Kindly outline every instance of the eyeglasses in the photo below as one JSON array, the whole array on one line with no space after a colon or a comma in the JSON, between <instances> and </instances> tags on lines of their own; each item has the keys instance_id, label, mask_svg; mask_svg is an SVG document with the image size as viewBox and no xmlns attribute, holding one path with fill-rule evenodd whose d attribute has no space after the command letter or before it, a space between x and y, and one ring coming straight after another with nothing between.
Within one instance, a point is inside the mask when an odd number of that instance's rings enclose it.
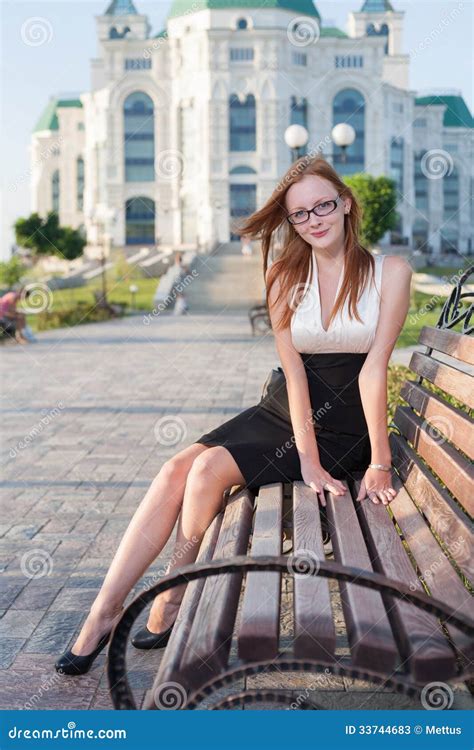
<instances>
[{"instance_id":1,"label":"eyeglasses","mask_svg":"<svg viewBox=\"0 0 474 750\"><path fill-rule=\"evenodd\" d=\"M321 203L313 207L311 210L301 209L291 214L286 217L289 223L293 225L304 223L309 220L311 212L318 216L326 216L335 211L340 200L341 200L339 193L335 199Z\"/></svg>"}]
</instances>

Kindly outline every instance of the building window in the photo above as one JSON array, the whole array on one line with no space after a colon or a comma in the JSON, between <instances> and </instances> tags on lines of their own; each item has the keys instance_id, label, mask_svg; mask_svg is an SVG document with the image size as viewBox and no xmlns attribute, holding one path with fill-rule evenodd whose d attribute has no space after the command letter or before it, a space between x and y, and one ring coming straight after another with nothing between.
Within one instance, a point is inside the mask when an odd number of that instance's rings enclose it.
<instances>
[{"instance_id":1,"label":"building window","mask_svg":"<svg viewBox=\"0 0 474 750\"><path fill-rule=\"evenodd\" d=\"M79 122L77 125L77 130L80 131L84 131L85 127L83 122Z\"/></svg>"},{"instance_id":2,"label":"building window","mask_svg":"<svg viewBox=\"0 0 474 750\"><path fill-rule=\"evenodd\" d=\"M84 161L82 157L78 157L76 164L76 179L77 201L77 211L83 211L84 187Z\"/></svg>"},{"instance_id":3,"label":"building window","mask_svg":"<svg viewBox=\"0 0 474 750\"><path fill-rule=\"evenodd\" d=\"M427 214L429 209L428 200L429 181L426 176L422 168L422 164L425 154L424 150L414 154L414 168L415 190L415 205L418 210L419 211Z\"/></svg>"},{"instance_id":4,"label":"building window","mask_svg":"<svg viewBox=\"0 0 474 750\"><path fill-rule=\"evenodd\" d=\"M249 62L253 61L254 57L254 48L230 48L230 62Z\"/></svg>"},{"instance_id":5,"label":"building window","mask_svg":"<svg viewBox=\"0 0 474 750\"><path fill-rule=\"evenodd\" d=\"M422 128L426 127L427 123L427 122L426 118L418 118L414 120L414 127L420 128L424 127Z\"/></svg>"},{"instance_id":6,"label":"building window","mask_svg":"<svg viewBox=\"0 0 474 750\"><path fill-rule=\"evenodd\" d=\"M348 55L344 56L337 55L335 58L335 68L363 68L363 56L359 55Z\"/></svg>"},{"instance_id":7,"label":"building window","mask_svg":"<svg viewBox=\"0 0 474 750\"><path fill-rule=\"evenodd\" d=\"M139 196L126 201L125 213L126 217L126 245L147 244L154 244L155 240L155 204L153 200L147 197Z\"/></svg>"},{"instance_id":8,"label":"building window","mask_svg":"<svg viewBox=\"0 0 474 750\"><path fill-rule=\"evenodd\" d=\"M367 36L378 36L385 37L384 54L388 56L389 40L389 29L387 24L383 23L377 31L376 26L371 22L366 28Z\"/></svg>"},{"instance_id":9,"label":"building window","mask_svg":"<svg viewBox=\"0 0 474 750\"><path fill-rule=\"evenodd\" d=\"M52 197L52 210L59 213L60 207L60 175L59 170L55 170L52 175L51 181Z\"/></svg>"},{"instance_id":10,"label":"building window","mask_svg":"<svg viewBox=\"0 0 474 750\"><path fill-rule=\"evenodd\" d=\"M124 66L125 70L142 70L151 69L152 65L152 62L150 58L128 58L124 60Z\"/></svg>"},{"instance_id":11,"label":"building window","mask_svg":"<svg viewBox=\"0 0 474 750\"><path fill-rule=\"evenodd\" d=\"M304 98L298 98L292 95L290 102L290 124L299 124L308 129L308 111L307 100Z\"/></svg>"},{"instance_id":12,"label":"building window","mask_svg":"<svg viewBox=\"0 0 474 750\"><path fill-rule=\"evenodd\" d=\"M452 172L443 176L443 195L444 207L443 212L444 220L455 219L458 212L460 204L459 183L459 174L457 169L454 166Z\"/></svg>"},{"instance_id":13,"label":"building window","mask_svg":"<svg viewBox=\"0 0 474 750\"><path fill-rule=\"evenodd\" d=\"M401 197L403 196L404 174L404 140L401 136L400 138L392 137L390 144L390 170L392 179L395 181L396 189Z\"/></svg>"},{"instance_id":14,"label":"building window","mask_svg":"<svg viewBox=\"0 0 474 750\"><path fill-rule=\"evenodd\" d=\"M365 100L362 94L354 89L344 89L337 94L333 101L333 126L343 122L349 124L354 128L356 135L354 143L346 149L346 161L342 161L342 149L334 144L333 149L334 155L333 159L335 168L342 174L351 174L364 171L365 159Z\"/></svg>"},{"instance_id":15,"label":"building window","mask_svg":"<svg viewBox=\"0 0 474 750\"><path fill-rule=\"evenodd\" d=\"M235 94L231 94L229 101L229 106L230 114L229 118L230 134L229 138L231 151L256 151L256 107L254 95L249 94L242 103Z\"/></svg>"},{"instance_id":16,"label":"building window","mask_svg":"<svg viewBox=\"0 0 474 750\"><path fill-rule=\"evenodd\" d=\"M239 30L244 30L248 28L248 23L246 19L244 18L240 18L237 22L236 28Z\"/></svg>"},{"instance_id":17,"label":"building window","mask_svg":"<svg viewBox=\"0 0 474 750\"><path fill-rule=\"evenodd\" d=\"M230 205L231 227L231 233L230 237L231 241L239 239L238 229L235 225L235 221L241 218L250 216L256 209L256 184L230 184Z\"/></svg>"},{"instance_id":18,"label":"building window","mask_svg":"<svg viewBox=\"0 0 474 750\"><path fill-rule=\"evenodd\" d=\"M292 60L293 64L301 66L306 66L307 64L307 57L306 53L298 52L293 50L292 55Z\"/></svg>"},{"instance_id":19,"label":"building window","mask_svg":"<svg viewBox=\"0 0 474 750\"><path fill-rule=\"evenodd\" d=\"M398 102L394 102L393 105L393 112L399 114L399 113L403 113L404 109L403 107L403 103Z\"/></svg>"},{"instance_id":20,"label":"building window","mask_svg":"<svg viewBox=\"0 0 474 750\"><path fill-rule=\"evenodd\" d=\"M237 166L231 169L229 174L233 175L236 174L256 174L256 170L249 166L243 165L239 166Z\"/></svg>"},{"instance_id":21,"label":"building window","mask_svg":"<svg viewBox=\"0 0 474 750\"><path fill-rule=\"evenodd\" d=\"M156 177L154 169L154 106L151 98L143 92L134 92L126 98L124 105L124 142L125 164L125 178L126 182L154 181Z\"/></svg>"}]
</instances>

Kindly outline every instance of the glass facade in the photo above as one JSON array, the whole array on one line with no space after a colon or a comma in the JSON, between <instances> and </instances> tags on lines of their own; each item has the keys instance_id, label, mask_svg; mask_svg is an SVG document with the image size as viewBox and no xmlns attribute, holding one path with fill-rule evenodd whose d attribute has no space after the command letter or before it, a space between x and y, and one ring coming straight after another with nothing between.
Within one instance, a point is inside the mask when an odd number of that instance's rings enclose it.
<instances>
[{"instance_id":1,"label":"glass facade","mask_svg":"<svg viewBox=\"0 0 474 750\"><path fill-rule=\"evenodd\" d=\"M125 165L125 181L130 182L153 181L157 178L154 169L154 107L151 98L143 92L135 92L127 97L124 104L124 143Z\"/></svg>"},{"instance_id":2,"label":"glass facade","mask_svg":"<svg viewBox=\"0 0 474 750\"><path fill-rule=\"evenodd\" d=\"M245 101L241 103L236 95L232 94L229 100L229 123L230 131L229 135L230 151L256 151L256 105L254 96L250 94L246 97Z\"/></svg>"},{"instance_id":3,"label":"glass facade","mask_svg":"<svg viewBox=\"0 0 474 750\"><path fill-rule=\"evenodd\" d=\"M414 154L414 169L415 191L415 205L417 210L415 214L415 220L413 226L413 241L416 248L427 250L429 231L429 223L427 218L429 205L429 181L424 173L422 169L422 164L425 153L423 150Z\"/></svg>"},{"instance_id":4,"label":"glass facade","mask_svg":"<svg viewBox=\"0 0 474 750\"><path fill-rule=\"evenodd\" d=\"M52 210L59 213L60 205L60 175L59 170L55 170L52 175L51 181L52 197Z\"/></svg>"},{"instance_id":5,"label":"glass facade","mask_svg":"<svg viewBox=\"0 0 474 750\"><path fill-rule=\"evenodd\" d=\"M76 162L76 179L77 211L83 211L84 189L84 161L82 157L79 157Z\"/></svg>"},{"instance_id":6,"label":"glass facade","mask_svg":"<svg viewBox=\"0 0 474 750\"><path fill-rule=\"evenodd\" d=\"M126 205L126 245L147 244L155 244L155 204L153 200L147 197L140 196L127 200Z\"/></svg>"},{"instance_id":7,"label":"glass facade","mask_svg":"<svg viewBox=\"0 0 474 750\"><path fill-rule=\"evenodd\" d=\"M248 216L256 210L256 184L230 184L230 204L231 226L231 240L239 240L240 236L232 231L234 222L233 220Z\"/></svg>"},{"instance_id":8,"label":"glass facade","mask_svg":"<svg viewBox=\"0 0 474 750\"><path fill-rule=\"evenodd\" d=\"M342 162L342 150L339 146L333 145L333 161L335 169L341 174L351 174L364 171L365 163L365 100L362 94L354 89L343 89L335 97L333 103L333 126L342 123L350 124L356 132L356 137L353 144L346 149L346 161Z\"/></svg>"}]
</instances>

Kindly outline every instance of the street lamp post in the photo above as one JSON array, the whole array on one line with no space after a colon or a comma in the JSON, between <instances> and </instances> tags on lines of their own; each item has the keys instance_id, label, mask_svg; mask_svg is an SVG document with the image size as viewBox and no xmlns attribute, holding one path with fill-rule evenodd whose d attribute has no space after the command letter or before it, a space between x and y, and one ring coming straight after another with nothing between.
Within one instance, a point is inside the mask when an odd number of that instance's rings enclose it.
<instances>
[{"instance_id":1,"label":"street lamp post","mask_svg":"<svg viewBox=\"0 0 474 750\"><path fill-rule=\"evenodd\" d=\"M285 131L284 138L286 143L291 150L292 162L296 161L300 156L300 150L306 146L309 138L309 134L307 130L304 126L297 124L290 125Z\"/></svg>"},{"instance_id":2,"label":"street lamp post","mask_svg":"<svg viewBox=\"0 0 474 750\"><path fill-rule=\"evenodd\" d=\"M331 134L332 140L336 146L340 147L342 151L341 158L342 163L346 163L347 156L346 153L347 149L354 141L356 137L356 133L353 127L346 123L339 123L332 129ZM333 162L334 164L334 157Z\"/></svg>"}]
</instances>

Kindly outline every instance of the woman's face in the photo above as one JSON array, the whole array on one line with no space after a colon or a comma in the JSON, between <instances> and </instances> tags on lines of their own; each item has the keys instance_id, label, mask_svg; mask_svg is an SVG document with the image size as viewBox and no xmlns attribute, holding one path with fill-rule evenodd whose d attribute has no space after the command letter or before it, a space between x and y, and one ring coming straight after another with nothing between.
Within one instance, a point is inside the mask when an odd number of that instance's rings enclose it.
<instances>
[{"instance_id":1,"label":"woman's face","mask_svg":"<svg viewBox=\"0 0 474 750\"><path fill-rule=\"evenodd\" d=\"M296 232L312 247L326 249L336 248L343 245L345 232L344 227L344 215L349 212L351 205L351 199L339 199L336 209L331 213L325 216L318 216L311 212L309 218L303 223L292 225ZM290 187L285 195L285 206L288 215L304 209L310 210L319 204L336 199L338 190L327 180L315 175L306 175L301 180Z\"/></svg>"}]
</instances>

